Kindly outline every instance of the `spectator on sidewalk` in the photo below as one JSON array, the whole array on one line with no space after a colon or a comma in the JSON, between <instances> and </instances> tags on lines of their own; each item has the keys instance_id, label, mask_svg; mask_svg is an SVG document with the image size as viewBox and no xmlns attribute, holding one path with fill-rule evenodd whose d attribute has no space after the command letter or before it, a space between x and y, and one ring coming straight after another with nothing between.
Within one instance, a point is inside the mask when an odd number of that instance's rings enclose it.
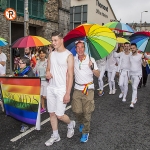
<instances>
[{"instance_id":1,"label":"spectator on sidewalk","mask_svg":"<svg viewBox=\"0 0 150 150\"><path fill-rule=\"evenodd\" d=\"M35 75L41 77L41 113L47 112L46 111L45 102L47 95L47 87L48 83L46 79L46 69L47 65L46 52L44 49L40 49L42 50L39 50L39 55L38 53L39 57L39 60L38 60L34 69L34 73L37 74Z\"/></svg>"}]
</instances>

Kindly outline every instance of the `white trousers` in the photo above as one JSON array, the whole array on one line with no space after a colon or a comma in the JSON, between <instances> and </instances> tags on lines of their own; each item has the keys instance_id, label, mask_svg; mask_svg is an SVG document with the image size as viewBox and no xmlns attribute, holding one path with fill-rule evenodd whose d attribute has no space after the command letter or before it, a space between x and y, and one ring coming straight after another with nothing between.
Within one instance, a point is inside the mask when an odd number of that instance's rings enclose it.
<instances>
[{"instance_id":1,"label":"white trousers","mask_svg":"<svg viewBox=\"0 0 150 150\"><path fill-rule=\"evenodd\" d=\"M137 89L141 78L142 77L137 75L133 75L131 76L132 90L132 101L130 102L134 103L137 98Z\"/></svg>"},{"instance_id":2,"label":"white trousers","mask_svg":"<svg viewBox=\"0 0 150 150\"><path fill-rule=\"evenodd\" d=\"M108 77L109 89L111 90L115 90L115 80L114 79L116 74L116 70L111 71L113 72L108 72Z\"/></svg>"},{"instance_id":3,"label":"white trousers","mask_svg":"<svg viewBox=\"0 0 150 150\"><path fill-rule=\"evenodd\" d=\"M105 71L106 66L105 68L105 66L101 66L100 69L100 75L98 79L99 87L99 89L103 91L103 88L104 84L103 79Z\"/></svg>"},{"instance_id":4,"label":"white trousers","mask_svg":"<svg viewBox=\"0 0 150 150\"><path fill-rule=\"evenodd\" d=\"M129 71L122 70L120 73L119 80L119 84L121 91L123 94L123 98L126 98L128 90L128 83L129 75Z\"/></svg>"}]
</instances>

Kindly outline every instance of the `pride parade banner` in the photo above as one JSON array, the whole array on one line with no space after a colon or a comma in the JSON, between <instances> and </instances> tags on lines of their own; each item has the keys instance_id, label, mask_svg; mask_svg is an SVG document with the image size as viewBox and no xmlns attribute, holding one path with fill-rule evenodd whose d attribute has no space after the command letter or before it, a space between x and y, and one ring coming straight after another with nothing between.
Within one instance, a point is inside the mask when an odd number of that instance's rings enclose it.
<instances>
[{"instance_id":1,"label":"pride parade banner","mask_svg":"<svg viewBox=\"0 0 150 150\"><path fill-rule=\"evenodd\" d=\"M40 99L40 88L41 84L40 82L40 78L36 77L37 78L19 77L0 77L1 87L2 95L4 103L4 107L5 109L6 115L8 115L15 118L16 119L28 124L36 125L37 124L38 116L41 116L37 113L39 113Z\"/></svg>"}]
</instances>

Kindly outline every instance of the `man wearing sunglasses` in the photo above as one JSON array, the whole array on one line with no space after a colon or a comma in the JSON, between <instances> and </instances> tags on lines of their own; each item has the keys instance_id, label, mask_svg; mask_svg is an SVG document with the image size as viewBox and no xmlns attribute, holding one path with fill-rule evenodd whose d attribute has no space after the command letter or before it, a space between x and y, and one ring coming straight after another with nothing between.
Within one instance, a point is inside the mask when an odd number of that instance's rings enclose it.
<instances>
[{"instance_id":1,"label":"man wearing sunglasses","mask_svg":"<svg viewBox=\"0 0 150 150\"><path fill-rule=\"evenodd\" d=\"M90 57L88 56L90 55L85 54L85 45L84 41L80 40L75 42L77 55L74 57L74 67L75 83L73 96L72 105L72 109L77 119L80 124L79 130L82 134L82 136L80 140L80 142L87 142L88 140L90 129L90 127L91 115L94 110L95 107L94 102L94 89L93 78L93 74L97 77L99 77L100 73L98 70L98 68L94 58Z\"/></svg>"}]
</instances>

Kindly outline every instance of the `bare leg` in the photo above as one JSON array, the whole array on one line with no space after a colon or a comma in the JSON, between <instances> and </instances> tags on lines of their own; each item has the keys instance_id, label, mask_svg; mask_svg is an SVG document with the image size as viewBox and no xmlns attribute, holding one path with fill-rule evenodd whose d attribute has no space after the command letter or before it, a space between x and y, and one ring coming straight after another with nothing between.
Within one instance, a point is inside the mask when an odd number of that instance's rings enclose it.
<instances>
[{"instance_id":1,"label":"bare leg","mask_svg":"<svg viewBox=\"0 0 150 150\"><path fill-rule=\"evenodd\" d=\"M64 114L63 116L57 116L57 118L67 124L69 124L71 120L70 119L67 115Z\"/></svg>"},{"instance_id":2,"label":"bare leg","mask_svg":"<svg viewBox=\"0 0 150 150\"><path fill-rule=\"evenodd\" d=\"M50 121L53 131L58 130L58 122L57 117L55 113L50 113Z\"/></svg>"},{"instance_id":3,"label":"bare leg","mask_svg":"<svg viewBox=\"0 0 150 150\"><path fill-rule=\"evenodd\" d=\"M45 96L41 96L41 107L45 109L45 101L46 97Z\"/></svg>"}]
</instances>

